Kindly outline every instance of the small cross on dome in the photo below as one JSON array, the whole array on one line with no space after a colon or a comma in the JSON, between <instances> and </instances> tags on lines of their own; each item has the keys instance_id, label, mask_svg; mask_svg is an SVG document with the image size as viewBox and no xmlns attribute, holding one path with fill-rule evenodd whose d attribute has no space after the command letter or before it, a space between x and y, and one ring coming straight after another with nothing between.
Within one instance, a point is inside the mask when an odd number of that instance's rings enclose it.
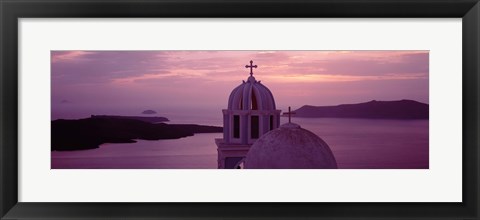
<instances>
[{"instance_id":1,"label":"small cross on dome","mask_svg":"<svg viewBox=\"0 0 480 220\"><path fill-rule=\"evenodd\" d=\"M291 112L291 108L289 105L288 109L288 113L283 113L286 114L289 116L289 123L291 123L291 115L293 114L297 114L295 112Z\"/></svg>"}]
</instances>

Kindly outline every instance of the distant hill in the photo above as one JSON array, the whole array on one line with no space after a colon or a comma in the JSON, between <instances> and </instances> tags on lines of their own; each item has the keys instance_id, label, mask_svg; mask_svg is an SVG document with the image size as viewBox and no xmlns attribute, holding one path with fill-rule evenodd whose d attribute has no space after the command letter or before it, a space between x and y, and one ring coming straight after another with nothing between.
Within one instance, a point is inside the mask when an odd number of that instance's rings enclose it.
<instances>
[{"instance_id":1,"label":"distant hill","mask_svg":"<svg viewBox=\"0 0 480 220\"><path fill-rule=\"evenodd\" d=\"M165 122L169 121L169 119L165 117L156 117L138 116L126 116L108 115L91 115L91 118L104 118L123 119L129 119L138 120L146 122L154 123Z\"/></svg>"},{"instance_id":2,"label":"distant hill","mask_svg":"<svg viewBox=\"0 0 480 220\"><path fill-rule=\"evenodd\" d=\"M320 117L343 118L357 118L380 119L429 119L429 105L427 104L411 100L387 101L376 101L374 100L369 102L354 104L345 104L334 106L315 106L305 105L292 112L296 113L291 117L308 117L313 118Z\"/></svg>"},{"instance_id":3,"label":"distant hill","mask_svg":"<svg viewBox=\"0 0 480 220\"><path fill-rule=\"evenodd\" d=\"M189 124L169 124L161 123L155 124L139 120L119 117L91 117L91 118L72 120L56 120L51 122L51 141L51 150L63 151L74 150L81 150L98 148L100 144L109 143L134 143L136 139L148 140L175 139L194 135L196 133L222 133L223 127L208 126Z\"/></svg>"}]
</instances>

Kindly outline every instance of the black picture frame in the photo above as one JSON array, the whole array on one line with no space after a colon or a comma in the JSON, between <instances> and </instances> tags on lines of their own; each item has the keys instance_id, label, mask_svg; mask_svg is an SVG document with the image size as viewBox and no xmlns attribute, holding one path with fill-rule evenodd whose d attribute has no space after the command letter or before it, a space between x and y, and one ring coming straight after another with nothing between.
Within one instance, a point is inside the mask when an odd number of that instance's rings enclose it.
<instances>
[{"instance_id":1,"label":"black picture frame","mask_svg":"<svg viewBox=\"0 0 480 220\"><path fill-rule=\"evenodd\" d=\"M188 218L215 219L373 219L479 219L479 116L479 100L480 6L477 0L283 0L141 0L120 0L116 1L102 0L0 0L1 29L0 90L0 182L0 219L128 219L184 219ZM401 17L412 18L436 18L451 17L462 18L463 73L462 77L463 139L463 195L463 203L28 203L18 202L18 78L18 18L49 18L66 17L72 18L169 17L209 17L216 18L239 17L283 18L304 17L360 17L383 18Z\"/></svg>"}]
</instances>

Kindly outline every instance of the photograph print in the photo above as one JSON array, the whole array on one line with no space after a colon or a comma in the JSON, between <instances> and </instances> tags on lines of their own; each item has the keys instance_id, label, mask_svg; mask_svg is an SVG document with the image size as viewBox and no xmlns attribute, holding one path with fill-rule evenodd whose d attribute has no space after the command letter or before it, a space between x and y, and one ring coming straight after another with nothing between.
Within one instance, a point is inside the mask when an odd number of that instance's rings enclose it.
<instances>
[{"instance_id":1,"label":"photograph print","mask_svg":"<svg viewBox=\"0 0 480 220\"><path fill-rule=\"evenodd\" d=\"M191 51L109 51L51 50L51 169L429 169L429 50L333 51L263 51L239 51L217 50Z\"/></svg>"}]
</instances>

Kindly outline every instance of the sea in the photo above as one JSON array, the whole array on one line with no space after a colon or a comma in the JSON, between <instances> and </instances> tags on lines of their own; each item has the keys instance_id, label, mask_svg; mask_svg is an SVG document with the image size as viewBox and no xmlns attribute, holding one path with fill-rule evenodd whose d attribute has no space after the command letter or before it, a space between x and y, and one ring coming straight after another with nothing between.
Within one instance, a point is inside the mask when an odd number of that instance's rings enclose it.
<instances>
[{"instance_id":1,"label":"sea","mask_svg":"<svg viewBox=\"0 0 480 220\"><path fill-rule=\"evenodd\" d=\"M372 119L320 118L307 118L293 117L291 121L315 133L329 145L340 169L429 169L429 120L394 120ZM135 143L103 144L98 149L71 151L51 151L51 169L217 169L217 151L214 139L222 137L222 133L206 133L178 139L151 141L139 140ZM176 124L195 124L221 126L222 122L221 112L213 114L202 114L194 116L180 113L168 114L160 114L170 119L167 123ZM289 120L285 117L281 117L281 124Z\"/></svg>"}]
</instances>

